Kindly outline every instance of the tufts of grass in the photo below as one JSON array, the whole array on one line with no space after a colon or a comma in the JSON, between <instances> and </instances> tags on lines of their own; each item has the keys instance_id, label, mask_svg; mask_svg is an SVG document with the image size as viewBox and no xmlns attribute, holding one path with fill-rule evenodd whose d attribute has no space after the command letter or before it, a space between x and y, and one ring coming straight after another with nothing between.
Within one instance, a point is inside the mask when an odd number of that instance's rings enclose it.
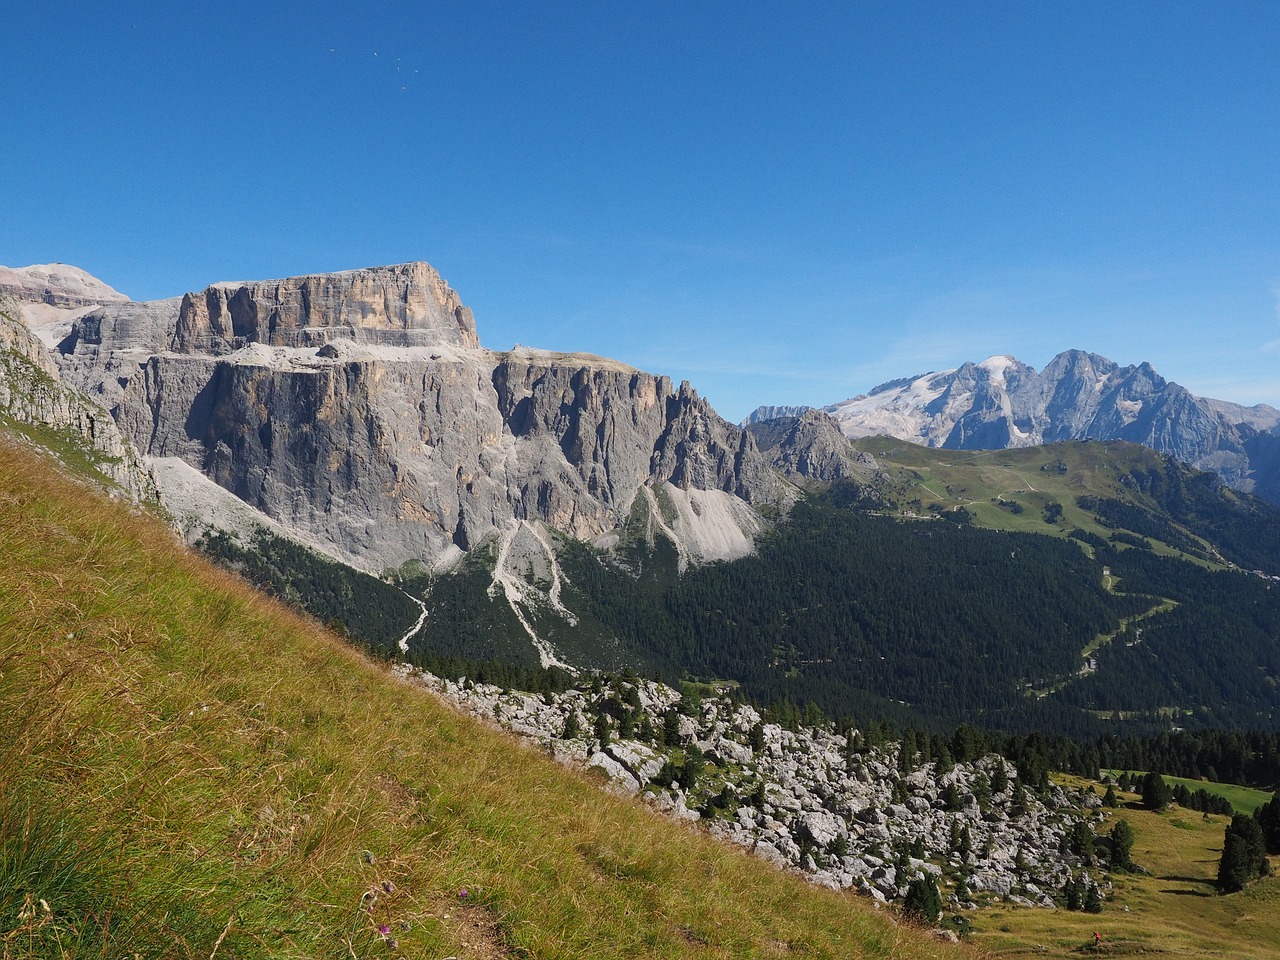
<instances>
[{"instance_id":1,"label":"tufts of grass","mask_svg":"<svg viewBox=\"0 0 1280 960\"><path fill-rule=\"evenodd\" d=\"M573 957L938 957L964 955L852 897L818 889L618 796L436 700L178 545L164 527L61 479L49 461L8 444L0 448L0 939L12 957Z\"/></svg>"}]
</instances>

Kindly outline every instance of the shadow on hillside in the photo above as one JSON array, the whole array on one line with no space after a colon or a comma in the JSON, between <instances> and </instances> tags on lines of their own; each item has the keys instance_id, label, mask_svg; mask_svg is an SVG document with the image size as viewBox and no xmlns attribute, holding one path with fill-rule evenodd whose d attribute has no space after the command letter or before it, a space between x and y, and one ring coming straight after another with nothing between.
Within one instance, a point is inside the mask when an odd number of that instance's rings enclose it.
<instances>
[{"instance_id":1,"label":"shadow on hillside","mask_svg":"<svg viewBox=\"0 0 1280 960\"><path fill-rule=\"evenodd\" d=\"M1159 876L1158 879L1167 882L1179 882L1197 885L1213 886L1213 881L1203 877L1196 877L1173 875Z\"/></svg>"}]
</instances>

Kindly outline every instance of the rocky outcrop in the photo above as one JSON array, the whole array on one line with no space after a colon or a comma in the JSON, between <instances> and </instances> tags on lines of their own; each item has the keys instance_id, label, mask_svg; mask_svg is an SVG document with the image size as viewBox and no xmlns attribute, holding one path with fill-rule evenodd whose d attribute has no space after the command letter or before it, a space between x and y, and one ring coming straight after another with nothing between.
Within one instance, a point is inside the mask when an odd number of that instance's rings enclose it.
<instances>
[{"instance_id":1,"label":"rocky outcrop","mask_svg":"<svg viewBox=\"0 0 1280 960\"><path fill-rule=\"evenodd\" d=\"M150 358L116 407L122 427L149 456L182 458L273 520L335 545L363 566L397 566L413 559L433 561L472 548L513 521L539 520L578 538L594 538L623 524L642 485L669 481L678 486L717 490L756 501L780 494L780 485L745 434L714 417L693 391L671 392L669 380L594 358L524 352L518 355L365 352L358 346L328 354L279 347L280 354L249 347L223 358L170 354Z\"/></svg>"},{"instance_id":2,"label":"rocky outcrop","mask_svg":"<svg viewBox=\"0 0 1280 960\"><path fill-rule=\"evenodd\" d=\"M813 407L805 405L762 405L753 410L739 425L745 428L751 425L781 418L798 418Z\"/></svg>"},{"instance_id":3,"label":"rocky outcrop","mask_svg":"<svg viewBox=\"0 0 1280 960\"><path fill-rule=\"evenodd\" d=\"M883 384L867 394L825 408L849 437L885 434L925 445L955 449L996 449L1082 439L1118 439L1145 445L1196 467L1217 472L1230 486L1280 503L1280 411L1264 405L1250 407L1197 397L1178 384L1165 381L1147 363L1124 367L1095 354L1074 350L1058 355L1040 372L1010 357L992 357L980 363Z\"/></svg>"},{"instance_id":4,"label":"rocky outcrop","mask_svg":"<svg viewBox=\"0 0 1280 960\"><path fill-rule=\"evenodd\" d=\"M441 346L480 347L472 314L435 270L426 263L416 262L393 266L249 283L221 283L182 298L173 343L175 352L222 354L254 342L275 346L322 346L335 338L392 346Z\"/></svg>"},{"instance_id":5,"label":"rocky outcrop","mask_svg":"<svg viewBox=\"0 0 1280 960\"><path fill-rule=\"evenodd\" d=\"M880 901L902 899L911 880L926 873L940 879L954 909L994 900L1051 907L1069 879L1085 871L1103 891L1110 887L1099 859L1071 852L1070 833L1102 819L1101 802L1090 790L1067 791L1053 785L1043 794L1019 783L1016 768L995 754L944 768L934 763L904 762L898 742L870 747L853 731L841 734L825 726L790 730L764 721L754 708L715 696L692 705L663 684L637 679L590 677L566 692L532 695L468 681L444 680L403 663L393 669L406 680L424 685L465 710L537 742L563 762L597 770L617 791L635 795L675 818L701 822L712 833L782 867L800 871L816 883L836 889L854 889Z\"/></svg>"},{"instance_id":6,"label":"rocky outcrop","mask_svg":"<svg viewBox=\"0 0 1280 960\"><path fill-rule=\"evenodd\" d=\"M708 559L741 555L759 526L749 505L783 502L790 494L746 432L723 421L691 387L602 358L521 348L499 353L480 349L471 313L430 266L411 264L255 283L223 283L169 302L110 304L81 315L59 348L63 374L110 406L123 431L151 458L180 458L281 526L364 569L385 569L416 560L438 565L525 522L546 524L577 538L598 539L623 525L641 491L666 488L666 502L686 504L689 522L670 522L669 535L687 540L681 557Z\"/></svg>"},{"instance_id":7,"label":"rocky outcrop","mask_svg":"<svg viewBox=\"0 0 1280 960\"><path fill-rule=\"evenodd\" d=\"M870 485L878 484L882 478L879 466L871 455L857 449L841 431L837 422L827 414L817 410L809 409L799 416L789 416L753 423L747 429L763 452L783 475L798 482L829 484L844 480L851 480Z\"/></svg>"},{"instance_id":8,"label":"rocky outcrop","mask_svg":"<svg viewBox=\"0 0 1280 960\"><path fill-rule=\"evenodd\" d=\"M9 307L0 304L0 425L6 421L65 461L71 456L76 462L67 464L77 473L89 468L135 502L157 500L154 478L132 446L125 440L113 419L102 407L60 381L59 370L43 344L13 315L18 312L11 302Z\"/></svg>"},{"instance_id":9,"label":"rocky outcrop","mask_svg":"<svg viewBox=\"0 0 1280 960\"><path fill-rule=\"evenodd\" d=\"M129 301L127 297L83 270L69 265L55 263L16 268L0 266L0 297L22 304L31 303L66 309L73 309L107 303Z\"/></svg>"}]
</instances>

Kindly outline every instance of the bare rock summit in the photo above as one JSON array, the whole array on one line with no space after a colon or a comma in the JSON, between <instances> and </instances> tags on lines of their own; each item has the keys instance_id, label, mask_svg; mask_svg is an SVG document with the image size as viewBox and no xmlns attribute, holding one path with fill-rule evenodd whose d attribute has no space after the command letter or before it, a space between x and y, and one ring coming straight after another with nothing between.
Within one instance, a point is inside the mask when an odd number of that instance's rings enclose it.
<instances>
[{"instance_id":1,"label":"bare rock summit","mask_svg":"<svg viewBox=\"0 0 1280 960\"><path fill-rule=\"evenodd\" d=\"M518 348L499 353L481 348L471 312L430 265L410 263L278 280L219 284L166 301L105 303L81 314L58 344L58 363L65 378L110 408L123 433L149 458L177 458L284 529L359 567L379 571L413 562L440 566L494 537L507 543L525 524L555 529L574 537L604 542L626 522L638 499L679 505L666 529L687 557L702 559L742 555L760 526L752 506L784 503L795 494L744 430L722 420L690 386L592 355Z\"/></svg>"}]
</instances>

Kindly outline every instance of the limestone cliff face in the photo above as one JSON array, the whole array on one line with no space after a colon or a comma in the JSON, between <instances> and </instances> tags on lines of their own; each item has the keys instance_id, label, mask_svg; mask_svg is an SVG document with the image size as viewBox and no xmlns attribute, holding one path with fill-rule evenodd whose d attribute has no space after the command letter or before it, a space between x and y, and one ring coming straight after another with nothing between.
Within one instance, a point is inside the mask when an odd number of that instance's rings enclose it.
<instances>
[{"instance_id":1,"label":"limestone cliff face","mask_svg":"<svg viewBox=\"0 0 1280 960\"><path fill-rule=\"evenodd\" d=\"M116 410L123 428L150 456L179 456L252 506L289 527L334 544L337 550L367 567L392 567L414 559L434 561L471 548L514 521L538 520L578 538L594 538L621 525L642 485L666 482L758 501L782 495L781 485L745 433L721 420L687 387L673 394L669 380L598 358L558 354L416 351L392 357L356 346L335 350L241 351L221 358L171 353L150 358Z\"/></svg>"},{"instance_id":2,"label":"limestone cliff face","mask_svg":"<svg viewBox=\"0 0 1280 960\"><path fill-rule=\"evenodd\" d=\"M472 315L434 269L425 263L417 262L394 266L259 282L218 284L182 299L173 344L175 352L224 354L252 342L278 346L319 346L338 338L396 346L444 345L477 348L479 344Z\"/></svg>"},{"instance_id":3,"label":"limestone cliff face","mask_svg":"<svg viewBox=\"0 0 1280 960\"><path fill-rule=\"evenodd\" d=\"M105 399L125 433L150 457L177 457L273 520L366 569L383 569L414 560L441 563L522 522L541 522L577 538L596 539L620 527L643 489L664 486L697 494L673 534L687 539L690 558L740 555L759 525L747 504L780 503L789 491L746 432L723 421L692 388L603 358L519 348L501 353L480 349L471 313L431 267L416 263L268 282L219 284L170 302L110 305L80 319L61 347L63 371Z\"/></svg>"}]
</instances>

